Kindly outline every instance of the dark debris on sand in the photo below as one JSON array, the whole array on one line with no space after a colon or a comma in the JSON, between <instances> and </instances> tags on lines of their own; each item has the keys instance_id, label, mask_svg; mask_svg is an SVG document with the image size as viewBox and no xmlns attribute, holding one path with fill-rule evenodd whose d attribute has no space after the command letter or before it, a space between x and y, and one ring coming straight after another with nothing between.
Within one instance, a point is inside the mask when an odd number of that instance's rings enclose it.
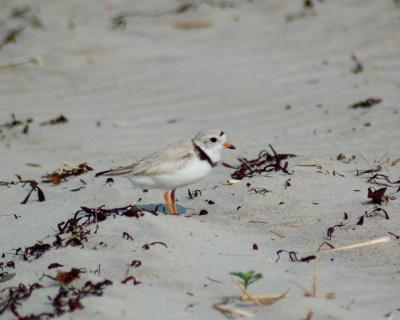
<instances>
[{"instance_id":1,"label":"dark debris on sand","mask_svg":"<svg viewBox=\"0 0 400 320\"><path fill-rule=\"evenodd\" d=\"M241 180L245 178L250 178L257 175L260 175L271 172L276 172L281 171L287 174L293 174L288 169L288 161L282 162L289 158L296 157L296 154L278 154L270 144L269 146L272 152L272 154L267 151L268 150L263 150L259 153L258 157L254 159L240 158L239 161L241 163L239 167L235 167L225 163L222 164L226 167L236 169L236 171L231 174L232 179Z\"/></svg>"}]
</instances>

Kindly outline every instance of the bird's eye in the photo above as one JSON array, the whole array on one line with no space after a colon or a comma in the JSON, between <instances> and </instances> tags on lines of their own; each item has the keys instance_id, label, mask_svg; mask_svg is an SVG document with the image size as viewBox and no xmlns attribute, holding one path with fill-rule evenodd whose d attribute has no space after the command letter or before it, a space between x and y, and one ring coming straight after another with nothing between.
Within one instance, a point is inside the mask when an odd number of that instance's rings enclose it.
<instances>
[{"instance_id":1,"label":"bird's eye","mask_svg":"<svg viewBox=\"0 0 400 320\"><path fill-rule=\"evenodd\" d=\"M211 140L210 141L214 143L217 141L217 138L213 137L209 139Z\"/></svg>"}]
</instances>

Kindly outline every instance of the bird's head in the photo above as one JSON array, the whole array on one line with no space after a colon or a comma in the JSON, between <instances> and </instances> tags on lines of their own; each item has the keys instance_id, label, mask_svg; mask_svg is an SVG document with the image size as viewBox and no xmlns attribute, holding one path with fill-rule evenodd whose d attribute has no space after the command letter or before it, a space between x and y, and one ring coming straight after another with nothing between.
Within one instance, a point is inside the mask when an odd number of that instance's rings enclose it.
<instances>
[{"instance_id":1,"label":"bird's head","mask_svg":"<svg viewBox=\"0 0 400 320\"><path fill-rule=\"evenodd\" d=\"M234 145L226 141L226 135L222 130L213 129L201 131L193 138L193 142L199 147L210 157L213 162L218 162L221 158L221 154L222 150L227 148L230 149L236 149Z\"/></svg>"}]
</instances>

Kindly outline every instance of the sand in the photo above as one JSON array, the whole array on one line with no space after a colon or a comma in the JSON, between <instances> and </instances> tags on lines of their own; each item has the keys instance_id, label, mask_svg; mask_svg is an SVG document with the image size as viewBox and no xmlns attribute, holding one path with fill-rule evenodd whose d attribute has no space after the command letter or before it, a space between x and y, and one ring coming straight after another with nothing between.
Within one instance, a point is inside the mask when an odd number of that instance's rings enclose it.
<instances>
[{"instance_id":1,"label":"sand","mask_svg":"<svg viewBox=\"0 0 400 320\"><path fill-rule=\"evenodd\" d=\"M388 212L389 220L381 216L368 217L358 226L359 217L377 207L367 197L367 187L380 188L355 175L355 169L370 169L380 165L393 182L400 178L400 166L391 164L399 157L400 45L400 10L393 1L314 1L314 8L304 10L302 1L203 1L193 10L150 17L147 13L167 13L180 5L173 1L94 1L84 4L80 1L33 1L27 17L11 18L9 12L26 1L0 1L0 33L3 37L11 28L26 26L14 43L6 44L0 51L0 123L10 122L12 112L19 119L33 118L28 134L22 134L23 126L0 129L0 181L16 180L15 174L41 182L41 176L58 168L64 160L76 165L86 161L94 170L57 185L38 183L47 200L38 203L35 192L24 206L20 204L30 189L29 185L0 186L0 254L5 254L0 262L15 261L15 269L3 267L2 272L16 273L11 280L0 282L0 288L38 282L45 287L36 291L17 308L21 315L37 314L54 310L45 296L55 296L60 284L42 275L56 276L58 270L68 271L74 267L86 270L70 285L80 287L87 281L112 280L101 296L82 297L83 308L61 314L62 319L220 319L227 317L212 306L232 296L229 306L248 313L256 319L307 319L341 319L394 319L399 316L400 270L399 240L387 233L400 234L399 197L396 187L389 187L386 194L396 198L379 206ZM177 191L180 216L146 213L141 218L123 217L110 218L88 229L92 232L82 246L53 249L28 262L12 253L41 241L52 243L58 224L70 218L82 206L115 208L138 202L145 206L161 204L163 199L160 191L144 193L121 177L106 185L105 178L94 178L94 172L129 163L167 144L191 137L203 128L221 128L238 149L224 152L224 161L237 166L239 157L254 158L270 144L280 153L295 153L297 157L288 160L292 176L278 171L244 180L234 185L226 184L233 170L219 166L204 180L189 188L202 190L202 195L190 200L185 188ZM391 237L389 242L361 248L322 254L319 263L318 281L319 297L306 297L296 283L311 289L316 260L292 263L286 253L276 262L278 250L296 251L299 258L315 254L320 244L326 240L338 247L387 236ZM280 294L289 289L288 296L272 305L260 307L238 301L241 294L230 271L259 271L264 277L249 288L255 294ZM132 9L139 15L126 19L126 28L112 29L111 19L121 13ZM350 105L369 98L379 98L383 101L369 108L351 109ZM41 126L41 122L57 117L61 112L70 120L64 124ZM354 74L353 53L361 61L364 71ZM134 275L142 284L120 283L128 275ZM327 238L327 228L344 222L345 227L336 227L331 239ZM34 58L40 63L7 66ZM44 26L35 27L30 19L35 14ZM250 191L252 187L269 189L264 195ZM155 241L166 243L153 245L146 251L142 246ZM61 268L49 270L48 266L55 262L62 264ZM143 264L136 268L128 266L134 259ZM0 318L13 319L12 312L6 311ZM323 297L328 291L335 294L334 300ZM123 239L122 232L128 232L134 240ZM336 160L341 152L347 158ZM204 208L208 215L197 215ZM291 185L285 188L288 177Z\"/></svg>"}]
</instances>

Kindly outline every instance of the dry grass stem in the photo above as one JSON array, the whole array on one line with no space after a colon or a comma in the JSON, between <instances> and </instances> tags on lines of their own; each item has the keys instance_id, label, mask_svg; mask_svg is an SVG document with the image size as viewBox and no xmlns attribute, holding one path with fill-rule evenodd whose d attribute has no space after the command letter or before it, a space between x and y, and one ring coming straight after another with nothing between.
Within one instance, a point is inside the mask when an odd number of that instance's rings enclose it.
<instances>
[{"instance_id":1,"label":"dry grass stem","mask_svg":"<svg viewBox=\"0 0 400 320\"><path fill-rule=\"evenodd\" d=\"M8 63L0 64L0 70L2 69L6 69L13 68L25 65L30 64L41 66L43 65L43 62L40 57L24 57L22 58L16 59L15 61Z\"/></svg>"},{"instance_id":2,"label":"dry grass stem","mask_svg":"<svg viewBox=\"0 0 400 320\"><path fill-rule=\"evenodd\" d=\"M242 317L251 317L254 315L253 314L244 310L237 308L228 306L229 300L229 298L222 300L222 302L213 304L213 308L228 317L233 317L237 316Z\"/></svg>"},{"instance_id":3,"label":"dry grass stem","mask_svg":"<svg viewBox=\"0 0 400 320\"><path fill-rule=\"evenodd\" d=\"M207 28L212 26L211 22L206 20L195 20L193 21L187 21L177 22L174 24L175 28L182 29L192 29Z\"/></svg>"},{"instance_id":4,"label":"dry grass stem","mask_svg":"<svg viewBox=\"0 0 400 320\"><path fill-rule=\"evenodd\" d=\"M313 274L312 289L310 290L301 285L297 283L295 283L297 287L298 287L303 291L305 296L308 297L321 297L327 299L334 299L336 295L332 292L331 292L320 294L318 290L319 282L318 278L319 274L319 268L320 258L318 254L317 256Z\"/></svg>"},{"instance_id":5,"label":"dry grass stem","mask_svg":"<svg viewBox=\"0 0 400 320\"><path fill-rule=\"evenodd\" d=\"M385 243L391 241L390 237L388 236L384 236L386 237L383 237L367 241L350 245L340 247L325 249L321 249L320 253L329 253L339 251L351 250L353 249L380 244Z\"/></svg>"},{"instance_id":6,"label":"dry grass stem","mask_svg":"<svg viewBox=\"0 0 400 320\"><path fill-rule=\"evenodd\" d=\"M313 295L314 297L317 296L318 292L318 276L319 272L320 258L318 254L317 256L314 269L313 278Z\"/></svg>"},{"instance_id":7,"label":"dry grass stem","mask_svg":"<svg viewBox=\"0 0 400 320\"><path fill-rule=\"evenodd\" d=\"M286 291L282 294L272 294L254 295L249 293L247 289L246 290L243 284L238 281L234 282L242 292L243 294L241 298L239 298L243 301L250 301L254 302L257 306L263 306L267 305L272 304L283 298L287 297L289 290Z\"/></svg>"}]
</instances>

